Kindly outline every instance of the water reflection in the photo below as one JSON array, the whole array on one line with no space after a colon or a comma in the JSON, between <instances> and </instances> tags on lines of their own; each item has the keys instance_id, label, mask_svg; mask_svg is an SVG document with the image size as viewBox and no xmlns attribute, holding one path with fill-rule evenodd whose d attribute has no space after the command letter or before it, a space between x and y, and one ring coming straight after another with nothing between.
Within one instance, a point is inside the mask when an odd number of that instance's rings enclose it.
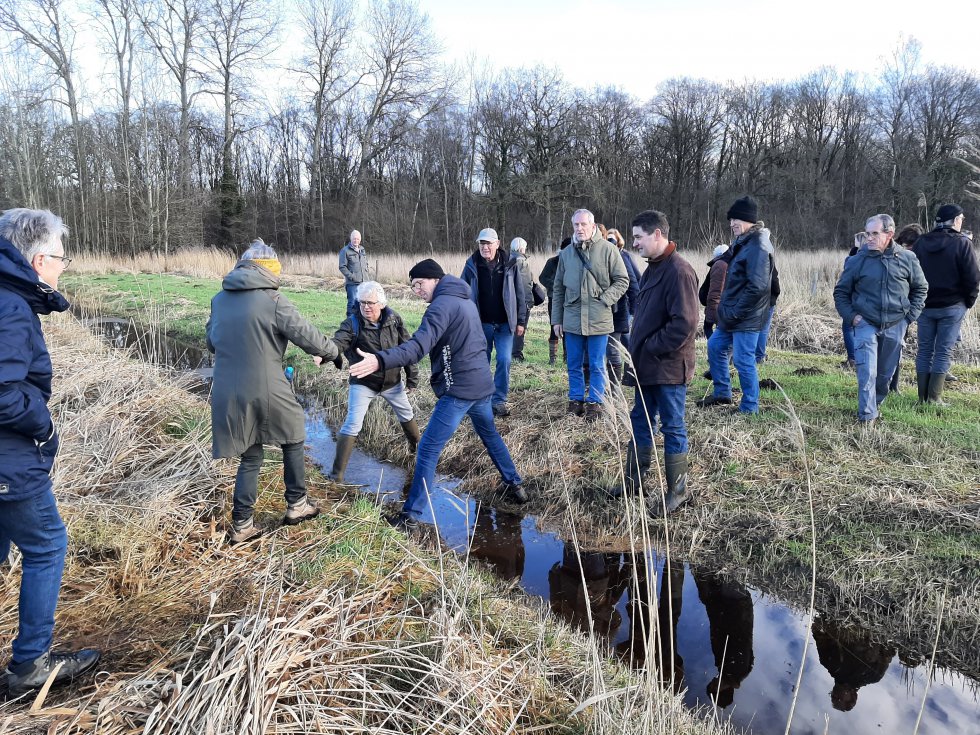
<instances>
[{"instance_id":1,"label":"water reflection","mask_svg":"<svg viewBox=\"0 0 980 735\"><path fill-rule=\"evenodd\" d=\"M718 707L727 708L733 703L735 692L752 671L754 660L753 647L754 609L751 595L744 585L732 579L727 579L712 571L698 570L693 575L701 602L704 606L709 625L709 637L717 674L709 683L706 690L708 696Z\"/></svg>"},{"instance_id":2,"label":"water reflection","mask_svg":"<svg viewBox=\"0 0 980 735\"><path fill-rule=\"evenodd\" d=\"M887 671L896 653L895 647L875 643L870 634L860 629L838 625L820 615L813 621L812 634L820 662L835 681L830 695L833 707L845 713L855 708L858 698L858 690L862 687L880 682Z\"/></svg>"}]
</instances>

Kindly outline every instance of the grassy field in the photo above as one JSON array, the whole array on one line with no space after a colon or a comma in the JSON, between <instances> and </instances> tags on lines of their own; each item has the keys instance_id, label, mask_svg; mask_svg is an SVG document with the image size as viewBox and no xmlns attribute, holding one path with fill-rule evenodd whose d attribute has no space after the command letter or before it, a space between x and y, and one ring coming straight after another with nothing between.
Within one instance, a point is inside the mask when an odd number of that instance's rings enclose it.
<instances>
[{"instance_id":1,"label":"grassy field","mask_svg":"<svg viewBox=\"0 0 980 735\"><path fill-rule=\"evenodd\" d=\"M31 701L0 702L0 731L7 733L274 733L345 732L407 733L602 732L709 734L726 732L713 722L698 720L658 684L655 666L647 673L627 670L605 656L595 643L513 596L511 589L454 554L439 555L389 527L371 502L346 498L314 472L309 487L326 512L309 524L274 531L257 543L231 549L223 542L235 462L210 460L208 406L167 371L110 351L68 315L44 320L57 378L51 403L63 444L52 480L71 538L56 632L56 642L105 648L99 674ZM282 515L281 470L273 458L262 473L257 511L260 523L270 525ZM7 648L16 629L17 555L0 579L0 646Z\"/></svg>"},{"instance_id":2,"label":"grassy field","mask_svg":"<svg viewBox=\"0 0 980 735\"><path fill-rule=\"evenodd\" d=\"M805 255L780 265L784 292L773 327L771 356L760 375L777 381L780 390L764 391L760 417L740 417L693 407L693 401L711 389L699 376L689 390L692 479L697 501L663 525L648 525L638 503L609 500L603 489L621 481L623 451L628 438L628 396L619 395L611 415L594 431L563 414L567 381L563 369L547 366L547 320L538 308L529 327L527 363L515 366L512 375L514 416L500 422L502 432L533 495L529 509L545 525L592 548L623 548L647 541L690 559L746 572L751 582L808 606L814 574L818 605L889 635L926 654L939 639L938 660L980 677L980 612L976 607L980 584L980 369L956 365L958 381L943 408L917 406L908 355L901 393L887 400L879 426L869 432L855 425L856 389L854 374L839 367L839 326L827 293L839 267L838 253ZM198 276L117 274L72 275L65 287L86 308L130 316L200 343L211 297L219 281ZM302 275L287 277L286 294L328 335L342 319L344 300L338 281ZM440 469L466 478L468 491L487 497L494 491L495 473L474 435L466 430L447 447ZM330 368L323 372L295 353L299 384L318 393L339 422L346 411L346 377ZM400 442L390 443L395 421L386 411L372 409L358 442L376 455L405 464L411 462ZM399 282L390 289L391 302L414 327L424 306ZM979 355L976 316L971 313L959 359L974 362ZM423 390L417 400L423 421L434 402L430 392ZM699 359L704 366L703 340L699 340Z\"/></svg>"}]
</instances>

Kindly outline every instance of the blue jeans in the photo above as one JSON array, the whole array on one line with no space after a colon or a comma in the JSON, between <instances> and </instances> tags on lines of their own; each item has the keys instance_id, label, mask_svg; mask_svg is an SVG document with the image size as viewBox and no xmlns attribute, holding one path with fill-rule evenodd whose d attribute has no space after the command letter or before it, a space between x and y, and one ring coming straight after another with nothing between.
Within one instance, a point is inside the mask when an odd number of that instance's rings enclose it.
<instances>
[{"instance_id":1,"label":"blue jeans","mask_svg":"<svg viewBox=\"0 0 980 735\"><path fill-rule=\"evenodd\" d=\"M469 416L474 428L487 450L491 459L505 482L515 484L522 482L508 450L496 428L493 417L490 397L477 400L467 400L445 395L437 401L418 445L415 467L410 490L402 512L419 516L428 504L429 491L433 488L437 463L446 444L455 432L464 416Z\"/></svg>"},{"instance_id":2,"label":"blue jeans","mask_svg":"<svg viewBox=\"0 0 980 735\"><path fill-rule=\"evenodd\" d=\"M714 397L731 398L732 394L728 365L732 361L738 373L742 396L738 411L745 413L757 413L759 409L759 383L755 357L760 333L756 331L729 332L717 326L708 341L708 361L714 384Z\"/></svg>"},{"instance_id":3,"label":"blue jeans","mask_svg":"<svg viewBox=\"0 0 980 735\"><path fill-rule=\"evenodd\" d=\"M514 335L507 323L499 324L483 323L483 329L487 344L487 358L490 363L493 350L496 349L496 366L494 374L494 384L495 388L492 400L493 406L506 402L509 390L509 381L513 352Z\"/></svg>"},{"instance_id":4,"label":"blue jeans","mask_svg":"<svg viewBox=\"0 0 980 735\"><path fill-rule=\"evenodd\" d=\"M356 301L356 291L359 284L345 283L345 287L347 298L347 305L346 316L350 316L354 310L354 305Z\"/></svg>"},{"instance_id":5,"label":"blue jeans","mask_svg":"<svg viewBox=\"0 0 980 735\"><path fill-rule=\"evenodd\" d=\"M878 407L888 395L890 382L900 359L908 323L903 320L885 329L878 328L862 320L853 330L855 343L855 357L858 387L858 413L860 421L868 421L878 417Z\"/></svg>"},{"instance_id":6,"label":"blue jeans","mask_svg":"<svg viewBox=\"0 0 980 735\"><path fill-rule=\"evenodd\" d=\"M602 403L606 385L606 373L605 362L608 339L608 335L596 335L586 336L565 332L569 383L569 400L586 401L593 403ZM584 373L582 366L586 350L588 351L589 367L589 391L586 399Z\"/></svg>"},{"instance_id":7,"label":"blue jeans","mask_svg":"<svg viewBox=\"0 0 980 735\"><path fill-rule=\"evenodd\" d=\"M855 361L855 348L853 327L844 319L842 322L842 332L845 350L847 359L851 361Z\"/></svg>"},{"instance_id":8,"label":"blue jeans","mask_svg":"<svg viewBox=\"0 0 980 735\"><path fill-rule=\"evenodd\" d=\"M349 385L348 404L348 412L344 423L337 433L349 436L356 436L360 433L366 413L373 399L380 395L393 409L400 423L408 422L415 416L403 385L400 383L382 392L376 392L369 387L361 384L353 384Z\"/></svg>"},{"instance_id":9,"label":"blue jeans","mask_svg":"<svg viewBox=\"0 0 980 735\"><path fill-rule=\"evenodd\" d=\"M67 532L58 511L53 493L50 487L42 493L20 501L0 501L0 562L6 560L12 542L22 553L22 575L19 599L18 633L12 644L12 665L33 661L49 650L52 643L55 611L59 595L67 545Z\"/></svg>"},{"instance_id":10,"label":"blue jeans","mask_svg":"<svg viewBox=\"0 0 980 735\"><path fill-rule=\"evenodd\" d=\"M916 373L948 373L952 362L952 353L959 335L961 323L967 311L965 304L961 303L948 307L923 309L918 319L918 350L916 358Z\"/></svg>"},{"instance_id":11,"label":"blue jeans","mask_svg":"<svg viewBox=\"0 0 980 735\"><path fill-rule=\"evenodd\" d=\"M768 311L766 320L758 334L758 339L755 354L755 359L757 363L763 362L766 357L767 344L775 308L775 306L771 306Z\"/></svg>"},{"instance_id":12,"label":"blue jeans","mask_svg":"<svg viewBox=\"0 0 980 735\"><path fill-rule=\"evenodd\" d=\"M653 447L653 438L657 411L660 417L660 430L664 437L664 449L666 455L682 454L688 452L688 443L685 419L685 403L687 392L687 385L644 385L636 387L635 402L630 414L631 424L636 447Z\"/></svg>"}]
</instances>

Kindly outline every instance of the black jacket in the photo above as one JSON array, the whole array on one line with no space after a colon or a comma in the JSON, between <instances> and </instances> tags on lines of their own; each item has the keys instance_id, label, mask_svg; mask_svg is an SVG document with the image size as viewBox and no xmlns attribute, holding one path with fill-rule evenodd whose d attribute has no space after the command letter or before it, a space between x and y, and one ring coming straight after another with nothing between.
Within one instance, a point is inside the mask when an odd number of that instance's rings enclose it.
<instances>
[{"instance_id":1,"label":"black jacket","mask_svg":"<svg viewBox=\"0 0 980 735\"><path fill-rule=\"evenodd\" d=\"M630 329L630 318L635 312L639 290L640 276L638 268L632 256L623 248L621 252L629 277L629 286L626 293L617 303L613 311L614 332L621 333L627 333Z\"/></svg>"},{"instance_id":2,"label":"black jacket","mask_svg":"<svg viewBox=\"0 0 980 735\"><path fill-rule=\"evenodd\" d=\"M736 239L732 248L733 254L727 270L724 288L718 308L718 326L727 332L760 331L765 324L770 306L772 277L774 261L774 250L770 241L768 229L756 226Z\"/></svg>"},{"instance_id":3,"label":"black jacket","mask_svg":"<svg viewBox=\"0 0 980 735\"><path fill-rule=\"evenodd\" d=\"M347 357L349 365L364 359L357 353L358 348L365 353L374 354L406 342L410 337L402 318L397 312L387 306L382 309L377 329L368 327L360 312L356 304L353 314L345 320L332 338L339 350ZM349 383L363 385L379 393L394 387L401 382L401 369L393 368L385 371L380 370L362 378L351 377ZM409 390L418 386L418 366L414 363L405 366L406 386Z\"/></svg>"},{"instance_id":4,"label":"black jacket","mask_svg":"<svg viewBox=\"0 0 980 735\"><path fill-rule=\"evenodd\" d=\"M980 288L980 272L972 244L967 237L950 228L939 228L919 237L912 249L919 261L928 284L928 290L924 308L943 308L963 303L970 309L976 302Z\"/></svg>"}]
</instances>

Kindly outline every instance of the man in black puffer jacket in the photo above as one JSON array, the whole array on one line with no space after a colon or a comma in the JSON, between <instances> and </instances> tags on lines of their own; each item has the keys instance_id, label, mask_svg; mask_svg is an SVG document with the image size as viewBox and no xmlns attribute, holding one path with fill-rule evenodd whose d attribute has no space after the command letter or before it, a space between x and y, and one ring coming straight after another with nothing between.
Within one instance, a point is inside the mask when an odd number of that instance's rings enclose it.
<instances>
[{"instance_id":1,"label":"man in black puffer jacket","mask_svg":"<svg viewBox=\"0 0 980 735\"><path fill-rule=\"evenodd\" d=\"M350 367L351 376L360 379L379 370L384 371L417 363L428 353L432 372L430 383L438 399L419 442L411 487L400 517L402 524L414 526L429 503L428 498L433 487L437 463L443 449L465 416L469 416L503 481L503 488L517 503L527 502L527 496L510 454L495 426L491 403L494 385L486 355L487 344L479 313L471 298L471 290L464 280L446 274L436 260L426 259L415 265L409 273L413 292L430 304L418 329L409 340L398 346L373 354L358 350L363 359Z\"/></svg>"},{"instance_id":2,"label":"man in black puffer jacket","mask_svg":"<svg viewBox=\"0 0 980 735\"><path fill-rule=\"evenodd\" d=\"M47 405L51 395L52 365L38 315L66 311L70 305L57 290L59 277L71 261L65 257L62 236L68 233L60 218L46 210L12 209L0 216L0 563L6 560L12 543L20 549L22 573L19 604L19 625L6 673L9 692L14 697L42 687L55 670L54 684L64 683L95 666L101 653L88 648L74 653L51 653L55 613L67 546L67 534L56 504L49 475L60 442Z\"/></svg>"},{"instance_id":3,"label":"man in black puffer jacket","mask_svg":"<svg viewBox=\"0 0 980 735\"><path fill-rule=\"evenodd\" d=\"M770 312L771 288L774 259L774 252L769 231L759 219L757 203L752 197L747 196L737 200L728 211L727 216L734 238L731 248L732 256L727 270L724 288L717 310L717 327L708 341L708 361L714 384L714 394L696 403L702 407L733 403L728 365L730 358L738 371L742 397L738 409L739 413L757 413L759 409L759 384L756 363L756 352L760 332L764 328Z\"/></svg>"}]
</instances>

